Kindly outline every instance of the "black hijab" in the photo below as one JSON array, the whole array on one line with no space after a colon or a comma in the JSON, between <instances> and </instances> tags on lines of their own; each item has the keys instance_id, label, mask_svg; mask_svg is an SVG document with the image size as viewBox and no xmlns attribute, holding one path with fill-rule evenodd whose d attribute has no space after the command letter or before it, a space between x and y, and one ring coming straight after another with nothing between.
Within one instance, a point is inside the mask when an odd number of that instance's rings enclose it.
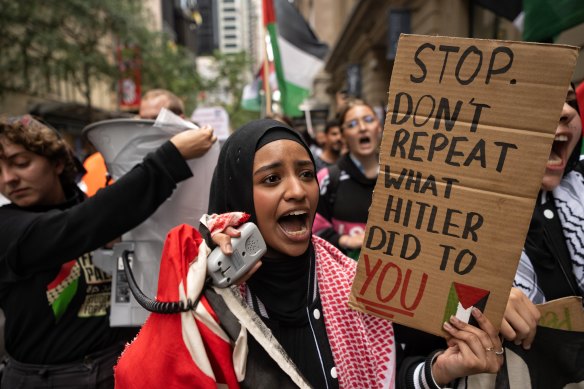
<instances>
[{"instance_id":1,"label":"black hijab","mask_svg":"<svg viewBox=\"0 0 584 389\"><path fill-rule=\"evenodd\" d=\"M255 152L264 145L277 140L294 140L305 148L314 165L314 160L310 151L298 133L281 122L270 119L263 119L250 122L233 133L222 147L212 180L208 214L241 211L251 215L250 221L257 224L253 194L253 167ZM273 258L264 256L262 265L247 283L251 291L265 306L271 319L275 319L281 322L296 323L304 317L303 312L307 303L309 277L312 249L310 244L308 251L297 257L290 257L283 254Z\"/></svg>"},{"instance_id":2,"label":"black hijab","mask_svg":"<svg viewBox=\"0 0 584 389\"><path fill-rule=\"evenodd\" d=\"M210 214L215 213L219 214L228 212L239 211L245 212L251 215L250 221L257 223L253 199L253 166L255 153L259 147L276 140L287 139L296 141L306 149L313 163L315 162L310 151L298 133L283 123L270 119L262 119L248 123L234 132L227 140L222 147L211 184L208 212Z\"/></svg>"}]
</instances>

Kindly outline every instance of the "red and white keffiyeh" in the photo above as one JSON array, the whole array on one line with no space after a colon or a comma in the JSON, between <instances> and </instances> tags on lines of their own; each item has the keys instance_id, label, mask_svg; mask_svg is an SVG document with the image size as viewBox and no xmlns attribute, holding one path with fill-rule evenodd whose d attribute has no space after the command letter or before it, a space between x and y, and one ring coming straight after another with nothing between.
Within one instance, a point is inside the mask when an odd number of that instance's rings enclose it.
<instances>
[{"instance_id":1,"label":"red and white keffiyeh","mask_svg":"<svg viewBox=\"0 0 584 389\"><path fill-rule=\"evenodd\" d=\"M216 234L224 231L228 226L237 227L248 221L251 215L243 212L228 212L230 213L218 214L214 214L208 215L206 214L202 216L200 222L206 226L211 234L211 236L215 236Z\"/></svg>"},{"instance_id":2,"label":"red and white keffiyeh","mask_svg":"<svg viewBox=\"0 0 584 389\"><path fill-rule=\"evenodd\" d=\"M391 322L350 309L348 305L348 300L356 270L356 262L343 254L333 245L317 236L313 236L313 244L316 256L316 274L324 312L325 326L336 366L339 382L341 388L393 388L395 384L395 354L394 333Z\"/></svg>"}]
</instances>

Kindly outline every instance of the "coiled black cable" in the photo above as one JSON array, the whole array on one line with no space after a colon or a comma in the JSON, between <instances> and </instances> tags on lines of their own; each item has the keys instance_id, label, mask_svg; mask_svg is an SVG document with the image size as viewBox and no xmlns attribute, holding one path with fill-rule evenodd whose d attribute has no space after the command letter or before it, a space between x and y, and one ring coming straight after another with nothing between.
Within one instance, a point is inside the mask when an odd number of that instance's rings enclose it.
<instances>
[{"instance_id":1,"label":"coiled black cable","mask_svg":"<svg viewBox=\"0 0 584 389\"><path fill-rule=\"evenodd\" d=\"M165 314L172 314L191 311L196 308L202 296L205 289L212 284L212 280L209 276L205 281L205 283L201 292L195 300L187 299L186 305L183 301L164 302L153 300L144 294L137 284L133 275L129 262L129 256L131 251L125 249L122 253L122 258L124 265L124 271L129 284L130 289L136 300L142 307L150 312Z\"/></svg>"}]
</instances>

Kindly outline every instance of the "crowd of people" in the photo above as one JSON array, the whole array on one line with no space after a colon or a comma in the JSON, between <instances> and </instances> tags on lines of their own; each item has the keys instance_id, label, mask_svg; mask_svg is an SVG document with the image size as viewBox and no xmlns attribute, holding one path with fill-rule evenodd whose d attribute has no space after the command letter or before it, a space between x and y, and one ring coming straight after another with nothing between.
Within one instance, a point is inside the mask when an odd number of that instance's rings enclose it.
<instances>
[{"instance_id":1,"label":"crowd of people","mask_svg":"<svg viewBox=\"0 0 584 389\"><path fill-rule=\"evenodd\" d=\"M183 334L164 340L160 330L172 315L153 314L137 336L138 328L110 328L108 314L112 277L94 265L91 253L147 219L191 173L185 161L203 156L216 140L210 127L182 132L145 157L143 161L116 182L108 182L102 166L95 191L85 194L76 180L79 166L69 146L56 130L30 116L4 117L0 120L0 192L10 203L0 207L0 305L6 317L5 342L8 357L2 373L1 388L55 387L111 388L115 385L121 388L143 388L154 382L202 387L224 384L230 387L306 386L318 388L420 388L465 387L469 375L498 372L505 362L505 345L513 343L527 351L537 342L539 313L534 304L568 296L584 296L584 161L580 160L582 125L572 84L567 94L516 276L500 331L477 309L471 310L478 328L454 318L444 323L445 339L349 309L347 305L377 176L382 124L374 109L362 100L347 100L325 128L322 147L317 154L285 120L263 119L251 122L233 132L221 149L209 196L208 222L170 234L166 246L192 245L189 249L163 254L188 266L199 251L218 246L225 255L233 255L232 239L238 236L237 228L245 219L256 223L268 247L260 263L235 288L236 310L224 296L206 290L193 320L188 322L182 312ZM182 116L184 108L177 96L158 90L145 95L139 117L153 119L163 106ZM265 330L260 334L226 329L229 323L240 323L240 308ZM188 372L174 364L178 354L195 362ZM218 332L228 345L222 348L209 346ZM244 349L247 369L235 361Z\"/></svg>"}]
</instances>

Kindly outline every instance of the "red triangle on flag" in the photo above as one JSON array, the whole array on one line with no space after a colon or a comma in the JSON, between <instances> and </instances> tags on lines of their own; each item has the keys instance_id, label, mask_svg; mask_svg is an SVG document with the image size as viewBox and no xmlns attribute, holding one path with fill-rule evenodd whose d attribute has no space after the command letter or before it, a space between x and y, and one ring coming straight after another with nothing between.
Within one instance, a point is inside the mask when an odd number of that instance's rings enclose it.
<instances>
[{"instance_id":1,"label":"red triangle on flag","mask_svg":"<svg viewBox=\"0 0 584 389\"><path fill-rule=\"evenodd\" d=\"M454 286L459 300L463 308L467 309L483 298L490 293L489 291L482 289L454 282Z\"/></svg>"}]
</instances>

